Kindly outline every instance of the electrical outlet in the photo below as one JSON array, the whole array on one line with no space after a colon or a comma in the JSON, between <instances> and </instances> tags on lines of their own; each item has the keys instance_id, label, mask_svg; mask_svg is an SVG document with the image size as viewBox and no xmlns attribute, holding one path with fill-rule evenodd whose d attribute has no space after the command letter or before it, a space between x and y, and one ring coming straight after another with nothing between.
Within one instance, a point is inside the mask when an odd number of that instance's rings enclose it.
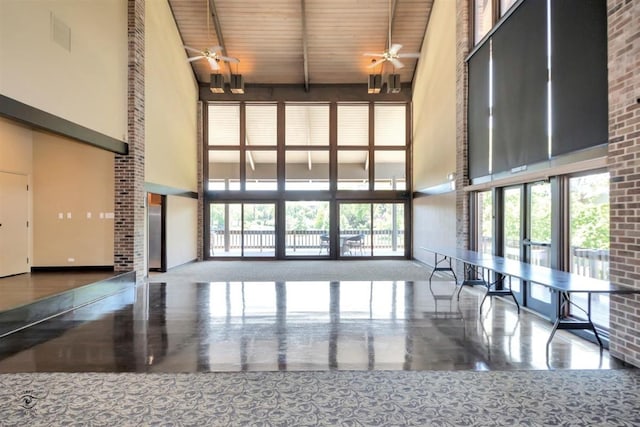
<instances>
[{"instance_id":1,"label":"electrical outlet","mask_svg":"<svg viewBox=\"0 0 640 427\"><path fill-rule=\"evenodd\" d=\"M71 263L75 262L75 258L71 258L70 256L67 261Z\"/></svg>"}]
</instances>

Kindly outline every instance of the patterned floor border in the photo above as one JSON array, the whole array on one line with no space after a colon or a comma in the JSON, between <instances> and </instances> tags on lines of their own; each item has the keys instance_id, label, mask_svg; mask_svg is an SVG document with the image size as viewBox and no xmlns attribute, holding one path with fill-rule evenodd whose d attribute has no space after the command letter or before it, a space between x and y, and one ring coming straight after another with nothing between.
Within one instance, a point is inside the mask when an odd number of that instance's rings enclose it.
<instances>
[{"instance_id":1,"label":"patterned floor border","mask_svg":"<svg viewBox=\"0 0 640 427\"><path fill-rule=\"evenodd\" d=\"M640 372L635 369L616 370L511 371L491 372L457 371L360 371L169 374L97 373L32 373L0 375L0 426L72 425L119 426L137 425L222 426L493 426L501 425L640 426Z\"/></svg>"}]
</instances>

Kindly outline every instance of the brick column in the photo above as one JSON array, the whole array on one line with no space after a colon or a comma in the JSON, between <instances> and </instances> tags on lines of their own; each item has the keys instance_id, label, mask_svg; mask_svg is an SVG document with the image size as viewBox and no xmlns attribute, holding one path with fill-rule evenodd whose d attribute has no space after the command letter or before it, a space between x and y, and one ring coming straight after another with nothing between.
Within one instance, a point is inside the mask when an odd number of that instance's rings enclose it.
<instances>
[{"instance_id":1,"label":"brick column","mask_svg":"<svg viewBox=\"0 0 640 427\"><path fill-rule=\"evenodd\" d=\"M114 235L114 268L116 272L136 271L136 282L141 283L146 275L144 258L145 236L145 200L146 194L144 189L145 173L145 99L144 92L145 28L144 24L145 12L145 0L128 0L128 134L129 154L115 156L115 212Z\"/></svg>"},{"instance_id":2,"label":"brick column","mask_svg":"<svg viewBox=\"0 0 640 427\"><path fill-rule=\"evenodd\" d=\"M467 123L468 81L468 69L465 59L469 54L470 39L469 0L457 0L456 11L456 115L456 224L457 247L468 248L470 223L469 208L469 198L462 188L469 183L468 170L468 146Z\"/></svg>"},{"instance_id":3,"label":"brick column","mask_svg":"<svg viewBox=\"0 0 640 427\"><path fill-rule=\"evenodd\" d=\"M608 0L608 63L609 105L609 144L608 159L610 178L610 278L612 282L624 284L640 289L640 174L640 88L640 1L618 0ZM610 318L610 348L611 354L640 368L640 296L630 297L615 296L611 299Z\"/></svg>"},{"instance_id":4,"label":"brick column","mask_svg":"<svg viewBox=\"0 0 640 427\"><path fill-rule=\"evenodd\" d=\"M205 183L209 180L205 180L203 175L204 137L203 107L204 109L204 102L198 102L198 112L197 116L198 124L197 147L197 189L198 195L197 240L198 249L197 250L197 257L198 261L202 261L204 258L204 226L204 189Z\"/></svg>"}]
</instances>

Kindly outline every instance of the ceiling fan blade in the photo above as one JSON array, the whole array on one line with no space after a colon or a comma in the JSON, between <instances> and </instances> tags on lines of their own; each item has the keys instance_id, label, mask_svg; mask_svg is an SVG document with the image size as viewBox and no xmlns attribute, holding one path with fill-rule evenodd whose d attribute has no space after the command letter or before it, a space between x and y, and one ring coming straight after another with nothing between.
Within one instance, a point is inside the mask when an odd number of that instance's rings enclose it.
<instances>
[{"instance_id":1,"label":"ceiling fan blade","mask_svg":"<svg viewBox=\"0 0 640 427\"><path fill-rule=\"evenodd\" d=\"M220 67L218 63L215 59L211 58L207 58L208 62L209 62L212 69L214 70L218 70Z\"/></svg>"},{"instance_id":2,"label":"ceiling fan blade","mask_svg":"<svg viewBox=\"0 0 640 427\"><path fill-rule=\"evenodd\" d=\"M402 47L402 45L400 44L394 44L390 47L389 52L390 54L394 55L398 54L398 52Z\"/></svg>"},{"instance_id":3,"label":"ceiling fan blade","mask_svg":"<svg viewBox=\"0 0 640 427\"><path fill-rule=\"evenodd\" d=\"M404 67L404 64L398 60L394 58L390 60L394 66L395 68L399 69Z\"/></svg>"},{"instance_id":4,"label":"ceiling fan blade","mask_svg":"<svg viewBox=\"0 0 640 427\"><path fill-rule=\"evenodd\" d=\"M195 53L202 54L202 51L198 49L193 48L188 46L184 46L185 49L191 52Z\"/></svg>"},{"instance_id":5,"label":"ceiling fan blade","mask_svg":"<svg viewBox=\"0 0 640 427\"><path fill-rule=\"evenodd\" d=\"M207 49L207 50L211 52L219 52L223 49L222 48L221 46L212 46Z\"/></svg>"},{"instance_id":6,"label":"ceiling fan blade","mask_svg":"<svg viewBox=\"0 0 640 427\"><path fill-rule=\"evenodd\" d=\"M199 56L197 56L188 58L188 62L192 62L206 57L201 55Z\"/></svg>"},{"instance_id":7,"label":"ceiling fan blade","mask_svg":"<svg viewBox=\"0 0 640 427\"><path fill-rule=\"evenodd\" d=\"M402 53L397 55L400 58L418 58L420 57L420 53Z\"/></svg>"},{"instance_id":8,"label":"ceiling fan blade","mask_svg":"<svg viewBox=\"0 0 640 427\"><path fill-rule=\"evenodd\" d=\"M222 56L218 56L218 58L227 62L234 63L238 63L240 62L238 58L232 57Z\"/></svg>"},{"instance_id":9,"label":"ceiling fan blade","mask_svg":"<svg viewBox=\"0 0 640 427\"><path fill-rule=\"evenodd\" d=\"M386 60L384 59L374 60L369 66L368 64L368 68L373 68L382 63Z\"/></svg>"},{"instance_id":10,"label":"ceiling fan blade","mask_svg":"<svg viewBox=\"0 0 640 427\"><path fill-rule=\"evenodd\" d=\"M363 56L376 57L382 57L385 55L381 53L372 53L366 52L368 53L364 53Z\"/></svg>"}]
</instances>

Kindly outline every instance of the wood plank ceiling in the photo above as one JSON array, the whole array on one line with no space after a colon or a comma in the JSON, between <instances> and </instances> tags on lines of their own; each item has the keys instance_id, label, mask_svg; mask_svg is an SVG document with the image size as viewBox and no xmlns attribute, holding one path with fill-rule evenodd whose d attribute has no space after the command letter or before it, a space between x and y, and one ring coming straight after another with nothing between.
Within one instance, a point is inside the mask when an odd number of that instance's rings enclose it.
<instances>
[{"instance_id":1,"label":"wood plank ceiling","mask_svg":"<svg viewBox=\"0 0 640 427\"><path fill-rule=\"evenodd\" d=\"M228 76L229 73L242 74L246 84L327 84L366 83L368 74L387 74L395 71L390 62L369 69L372 58L362 55L366 52L381 53L387 49L389 8L392 12L392 43L403 44L400 53L420 52L432 6L434 0L390 0L366 0L169 0L184 45L199 49L215 46L224 46L223 55L239 58L239 64L221 64L220 72ZM405 68L395 69L403 83L412 81L418 60L414 58L402 58ZM208 83L212 72L207 60L198 60L191 63L199 83ZM185 59L196 54L185 51Z\"/></svg>"}]
</instances>

